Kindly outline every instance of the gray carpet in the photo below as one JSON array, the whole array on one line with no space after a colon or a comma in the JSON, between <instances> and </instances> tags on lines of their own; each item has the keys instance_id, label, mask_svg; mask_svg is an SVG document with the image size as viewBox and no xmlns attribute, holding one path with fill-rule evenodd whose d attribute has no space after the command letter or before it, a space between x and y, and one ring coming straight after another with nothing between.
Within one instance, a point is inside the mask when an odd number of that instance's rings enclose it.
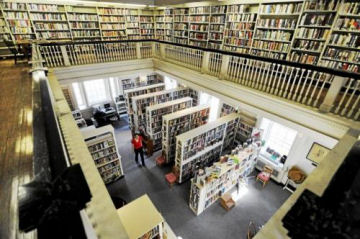
<instances>
[{"instance_id":1,"label":"gray carpet","mask_svg":"<svg viewBox=\"0 0 360 239\"><path fill-rule=\"evenodd\" d=\"M117 196L122 198L129 202L146 193L171 227L177 236L181 236L184 239L196 239L205 238L209 239L246 238L249 221L253 221L257 226L261 226L268 220L290 195L289 192L282 190L281 186L271 181L264 189L253 177L249 181L248 192L236 202L236 207L227 212L216 202L197 217L188 206L190 185L189 181L180 185L176 185L170 188L164 178L165 173L169 172L170 168L160 168L155 165L154 160L160 153L160 151L156 152L151 158L146 158L145 162L147 166L146 168L140 168L135 164L133 151L131 143L131 134L127 124L127 118L122 118L121 122L115 125L119 150L122 157L122 163L125 174L125 177L107 186L111 196Z\"/></svg>"}]
</instances>

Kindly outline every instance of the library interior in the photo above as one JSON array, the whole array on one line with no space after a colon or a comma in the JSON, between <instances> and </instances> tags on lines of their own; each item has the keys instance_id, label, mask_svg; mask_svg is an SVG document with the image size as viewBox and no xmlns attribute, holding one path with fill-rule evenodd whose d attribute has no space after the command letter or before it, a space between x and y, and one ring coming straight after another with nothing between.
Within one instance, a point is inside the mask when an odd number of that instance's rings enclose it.
<instances>
[{"instance_id":1,"label":"library interior","mask_svg":"<svg viewBox=\"0 0 360 239\"><path fill-rule=\"evenodd\" d=\"M114 0L0 0L0 7L0 159L0 238L9 239L87 239L290 239L359 238L360 188L360 2L355 0Z\"/></svg>"}]
</instances>

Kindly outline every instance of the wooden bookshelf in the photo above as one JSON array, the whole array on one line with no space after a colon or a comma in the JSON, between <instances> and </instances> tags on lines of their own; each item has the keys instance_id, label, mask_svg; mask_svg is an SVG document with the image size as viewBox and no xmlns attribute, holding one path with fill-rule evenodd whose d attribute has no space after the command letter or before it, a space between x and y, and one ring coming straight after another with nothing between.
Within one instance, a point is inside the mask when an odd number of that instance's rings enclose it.
<instances>
[{"instance_id":1,"label":"wooden bookshelf","mask_svg":"<svg viewBox=\"0 0 360 239\"><path fill-rule=\"evenodd\" d=\"M236 112L236 108L232 106L225 103L223 103L221 108L220 117L226 116L226 115Z\"/></svg>"},{"instance_id":2,"label":"wooden bookshelf","mask_svg":"<svg viewBox=\"0 0 360 239\"><path fill-rule=\"evenodd\" d=\"M189 45L191 45L201 47L207 47L209 37L210 21L210 6L203 6L199 7L190 7L189 10Z\"/></svg>"},{"instance_id":3,"label":"wooden bookshelf","mask_svg":"<svg viewBox=\"0 0 360 239\"><path fill-rule=\"evenodd\" d=\"M345 0L341 2L338 12L338 15L334 24L332 30L330 38L327 42L327 44L321 57L321 65L328 67L339 69L352 71L360 73L360 4L353 1Z\"/></svg>"},{"instance_id":4,"label":"wooden bookshelf","mask_svg":"<svg viewBox=\"0 0 360 239\"><path fill-rule=\"evenodd\" d=\"M146 130L146 107L170 101L190 96L190 88L176 88L174 89L166 90L145 94L140 95L132 98L133 119L133 123L132 128L135 130L139 130L140 128Z\"/></svg>"},{"instance_id":5,"label":"wooden bookshelf","mask_svg":"<svg viewBox=\"0 0 360 239\"><path fill-rule=\"evenodd\" d=\"M290 1L288 2L260 3L254 38L252 44L251 53L260 56L282 59L286 59L289 52L294 33L302 10L302 1Z\"/></svg>"},{"instance_id":6,"label":"wooden bookshelf","mask_svg":"<svg viewBox=\"0 0 360 239\"><path fill-rule=\"evenodd\" d=\"M124 96L126 104L128 114L129 118L129 125L130 129L133 129L134 121L134 109L131 107L133 106L132 102L134 97L150 93L159 91L163 91L165 88L165 84L163 83L159 83L161 84L157 84L141 87L135 88L127 90L124 91Z\"/></svg>"},{"instance_id":7,"label":"wooden bookshelf","mask_svg":"<svg viewBox=\"0 0 360 239\"><path fill-rule=\"evenodd\" d=\"M142 87L155 84L164 83L164 77L160 75L155 73L153 74L147 75L146 78L141 77L137 77L132 79L125 79L121 80L122 89L123 91L126 90L135 88Z\"/></svg>"},{"instance_id":8,"label":"wooden bookshelf","mask_svg":"<svg viewBox=\"0 0 360 239\"><path fill-rule=\"evenodd\" d=\"M155 35L155 31L154 20L153 11L151 10L140 10L140 19L139 17L140 23L140 31L141 39L153 39Z\"/></svg>"},{"instance_id":9,"label":"wooden bookshelf","mask_svg":"<svg viewBox=\"0 0 360 239\"><path fill-rule=\"evenodd\" d=\"M105 184L112 182L118 179L124 175L122 167L121 158L117 148L116 138L115 136L113 127L111 125L107 125L99 128L92 126L81 129L81 132L88 147L89 151L92 156L100 174Z\"/></svg>"},{"instance_id":10,"label":"wooden bookshelf","mask_svg":"<svg viewBox=\"0 0 360 239\"><path fill-rule=\"evenodd\" d=\"M214 49L222 49L222 45L224 37L224 32L226 17L226 10L227 6L226 5L222 5L220 6L211 6L210 9L211 16L210 17L209 33L208 42L208 47Z\"/></svg>"},{"instance_id":11,"label":"wooden bookshelf","mask_svg":"<svg viewBox=\"0 0 360 239\"><path fill-rule=\"evenodd\" d=\"M173 163L175 159L176 147L176 136L184 133L201 126L207 123L209 117L210 107L207 105L198 106L183 110L163 116L162 131L162 155L165 157L166 163Z\"/></svg>"},{"instance_id":12,"label":"wooden bookshelf","mask_svg":"<svg viewBox=\"0 0 360 239\"><path fill-rule=\"evenodd\" d=\"M235 144L237 145L241 145L249 139L251 138L253 132L256 125L257 119L254 117L247 115L243 113L240 113L240 119L238 127L235 138Z\"/></svg>"},{"instance_id":13,"label":"wooden bookshelf","mask_svg":"<svg viewBox=\"0 0 360 239\"><path fill-rule=\"evenodd\" d=\"M174 9L174 13L173 30L173 42L181 44L188 44L189 32L189 8L176 8L178 9Z\"/></svg>"},{"instance_id":14,"label":"wooden bookshelf","mask_svg":"<svg viewBox=\"0 0 360 239\"><path fill-rule=\"evenodd\" d=\"M242 182L242 179L246 177L253 171L258 153L258 146L252 145L244 149L234 150L239 151L227 156L221 157L221 160L213 164L212 166L199 170L191 181L189 206L196 215L200 214L210 206L219 198L235 186Z\"/></svg>"},{"instance_id":15,"label":"wooden bookshelf","mask_svg":"<svg viewBox=\"0 0 360 239\"><path fill-rule=\"evenodd\" d=\"M329 0L314 1L310 0L305 0L303 4L303 10L299 20L298 27L295 34L296 36L292 44L291 52L288 59L293 61L310 64L316 64L319 62L320 56L325 46L330 35L332 26L336 17L336 13L338 6L337 1Z\"/></svg>"},{"instance_id":16,"label":"wooden bookshelf","mask_svg":"<svg viewBox=\"0 0 360 239\"><path fill-rule=\"evenodd\" d=\"M127 9L121 8L98 7L97 12L99 16L99 24L102 37L102 39L107 40L123 40L127 38L126 31L126 19L125 14L126 16Z\"/></svg>"},{"instance_id":17,"label":"wooden bookshelf","mask_svg":"<svg viewBox=\"0 0 360 239\"><path fill-rule=\"evenodd\" d=\"M218 119L214 121L194 129L180 135L176 136L176 151L175 166L178 172L179 172L178 183L181 183L193 176L196 165L206 166L210 165L219 157L223 150L227 149L230 145L233 146L235 135L237 128L236 126L239 119L239 114L233 113Z\"/></svg>"},{"instance_id":18,"label":"wooden bookshelf","mask_svg":"<svg viewBox=\"0 0 360 239\"><path fill-rule=\"evenodd\" d=\"M173 9L165 9L164 12L164 41L172 42L173 40Z\"/></svg>"},{"instance_id":19,"label":"wooden bookshelf","mask_svg":"<svg viewBox=\"0 0 360 239\"><path fill-rule=\"evenodd\" d=\"M165 11L162 9L158 10L154 10L155 28L155 37L156 39L164 41L165 37L165 25L164 21L165 17Z\"/></svg>"},{"instance_id":20,"label":"wooden bookshelf","mask_svg":"<svg viewBox=\"0 0 360 239\"><path fill-rule=\"evenodd\" d=\"M162 149L162 128L163 116L182 110L192 107L192 97L185 97L176 100L172 100L167 102L146 107L146 131L147 133L153 141L153 151L156 151Z\"/></svg>"}]
</instances>

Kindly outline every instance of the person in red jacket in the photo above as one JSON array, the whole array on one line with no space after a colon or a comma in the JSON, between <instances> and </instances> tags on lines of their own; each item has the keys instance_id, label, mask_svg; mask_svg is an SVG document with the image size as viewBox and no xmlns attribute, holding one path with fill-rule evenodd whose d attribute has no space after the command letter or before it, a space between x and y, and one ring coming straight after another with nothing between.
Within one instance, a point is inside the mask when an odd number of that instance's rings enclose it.
<instances>
[{"instance_id":1,"label":"person in red jacket","mask_svg":"<svg viewBox=\"0 0 360 239\"><path fill-rule=\"evenodd\" d=\"M142 136L140 136L137 132L131 142L133 145L135 153L135 160L137 164L139 164L138 160L138 156L140 153L142 164L142 166L145 166L144 159L143 149L142 140Z\"/></svg>"}]
</instances>

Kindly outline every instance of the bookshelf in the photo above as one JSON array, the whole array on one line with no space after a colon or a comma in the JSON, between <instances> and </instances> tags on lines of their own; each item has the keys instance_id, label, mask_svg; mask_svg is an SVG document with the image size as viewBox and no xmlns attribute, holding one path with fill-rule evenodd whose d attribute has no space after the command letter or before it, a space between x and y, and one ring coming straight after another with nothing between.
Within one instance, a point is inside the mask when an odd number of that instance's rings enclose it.
<instances>
[{"instance_id":1,"label":"bookshelf","mask_svg":"<svg viewBox=\"0 0 360 239\"><path fill-rule=\"evenodd\" d=\"M289 59L292 61L310 64L316 64L319 62L320 56L326 44L327 39L330 35L331 29L337 13L337 1L331 0L320 0L322 1L305 0L301 17L296 32L296 36L293 42Z\"/></svg>"},{"instance_id":2,"label":"bookshelf","mask_svg":"<svg viewBox=\"0 0 360 239\"><path fill-rule=\"evenodd\" d=\"M353 1L342 1L342 2L339 8L337 18L333 26L331 35L324 52L323 52L321 60L321 65L328 67L356 72L360 73L360 52L359 54L360 46L360 4Z\"/></svg>"},{"instance_id":3,"label":"bookshelf","mask_svg":"<svg viewBox=\"0 0 360 239\"><path fill-rule=\"evenodd\" d=\"M163 116L185 109L192 107L192 97L186 97L175 100L169 101L167 102L146 107L146 131L147 133L153 141L153 150L156 151L162 149L162 128Z\"/></svg>"},{"instance_id":4,"label":"bookshelf","mask_svg":"<svg viewBox=\"0 0 360 239\"><path fill-rule=\"evenodd\" d=\"M254 117L247 115L243 113L240 113L240 119L238 127L235 138L235 144L237 145L242 144L251 138L253 132L256 125L257 119Z\"/></svg>"},{"instance_id":5,"label":"bookshelf","mask_svg":"<svg viewBox=\"0 0 360 239\"><path fill-rule=\"evenodd\" d=\"M177 237L172 237L166 233L165 226L166 223L163 218L150 199L147 194L146 194L130 202L117 210L117 211L123 226L129 238L138 239L162 239L166 238L170 239L174 239ZM138 224L140 220L142 223Z\"/></svg>"},{"instance_id":6,"label":"bookshelf","mask_svg":"<svg viewBox=\"0 0 360 239\"><path fill-rule=\"evenodd\" d=\"M124 96L126 104L126 106L129 118L129 126L132 130L134 123L134 109L131 107L133 106L132 102L134 97L141 95L159 91L163 91L165 88L165 84L163 83L159 83L161 84L157 84L141 87L135 88L127 90L124 91Z\"/></svg>"},{"instance_id":7,"label":"bookshelf","mask_svg":"<svg viewBox=\"0 0 360 239\"><path fill-rule=\"evenodd\" d=\"M115 98L115 105L116 111L119 116L119 118L122 114L126 114L127 112L126 104L125 99L123 96L124 95L120 95L116 97Z\"/></svg>"},{"instance_id":8,"label":"bookshelf","mask_svg":"<svg viewBox=\"0 0 360 239\"><path fill-rule=\"evenodd\" d=\"M87 125L85 119L84 119L80 110L74 110L76 111L72 111L72 114L79 128L87 127Z\"/></svg>"},{"instance_id":9,"label":"bookshelf","mask_svg":"<svg viewBox=\"0 0 360 239\"><path fill-rule=\"evenodd\" d=\"M225 103L223 103L221 108L220 117L222 117L232 113L236 112L236 109L232 106Z\"/></svg>"},{"instance_id":10,"label":"bookshelf","mask_svg":"<svg viewBox=\"0 0 360 239\"><path fill-rule=\"evenodd\" d=\"M175 43L184 44L188 44L189 30L189 8L178 8L173 10L174 12L174 18L173 23L174 28L173 30L174 34L173 40Z\"/></svg>"},{"instance_id":11,"label":"bookshelf","mask_svg":"<svg viewBox=\"0 0 360 239\"><path fill-rule=\"evenodd\" d=\"M207 47L208 40L209 36L210 22L210 6L202 6L200 7L193 7L189 8L189 45L191 45L201 47Z\"/></svg>"},{"instance_id":12,"label":"bookshelf","mask_svg":"<svg viewBox=\"0 0 360 239\"><path fill-rule=\"evenodd\" d=\"M133 120L133 129L138 130L141 128L145 130L146 128L146 107L150 106L182 98L190 96L190 88L176 88L174 89L166 90L145 94L140 95L132 98Z\"/></svg>"},{"instance_id":13,"label":"bookshelf","mask_svg":"<svg viewBox=\"0 0 360 239\"><path fill-rule=\"evenodd\" d=\"M153 39L155 35L155 31L154 20L153 11L151 10L140 10L140 19L139 17L140 23L140 30L141 38L144 39Z\"/></svg>"},{"instance_id":14,"label":"bookshelf","mask_svg":"<svg viewBox=\"0 0 360 239\"><path fill-rule=\"evenodd\" d=\"M129 40L135 40L140 39L140 28L139 19L140 21L139 13L137 9L129 9L127 10L126 23L126 33L128 37Z\"/></svg>"},{"instance_id":15,"label":"bookshelf","mask_svg":"<svg viewBox=\"0 0 360 239\"><path fill-rule=\"evenodd\" d=\"M258 153L258 145L251 145L246 148L234 150L234 154L221 157L220 161L216 162L211 166L197 171L193 179L191 179L190 195L189 200L189 206L196 215L200 214L214 203L219 198L239 183L241 183L241 179L247 177L251 172L253 170Z\"/></svg>"},{"instance_id":16,"label":"bookshelf","mask_svg":"<svg viewBox=\"0 0 360 239\"><path fill-rule=\"evenodd\" d=\"M226 5L223 5L219 6L211 6L210 9L211 16L210 17L209 28L208 47L210 48L217 49L221 49L224 37L224 30L226 18L226 10L227 6Z\"/></svg>"},{"instance_id":17,"label":"bookshelf","mask_svg":"<svg viewBox=\"0 0 360 239\"><path fill-rule=\"evenodd\" d=\"M237 127L233 127L239 119L239 114L233 113L194 129L180 135L176 136L176 145L175 168L179 171L178 183L182 183L193 176L196 165L206 166L210 165L219 157L223 150L229 147L233 142L229 139L234 138L234 134L229 135L229 137L225 134L235 133L230 131L231 128L235 131Z\"/></svg>"},{"instance_id":18,"label":"bookshelf","mask_svg":"<svg viewBox=\"0 0 360 239\"><path fill-rule=\"evenodd\" d=\"M164 41L172 42L173 40L173 9L165 9L164 12Z\"/></svg>"},{"instance_id":19,"label":"bookshelf","mask_svg":"<svg viewBox=\"0 0 360 239\"><path fill-rule=\"evenodd\" d=\"M126 9L122 8L97 7L97 11L99 18L99 24L102 37L103 40L123 40L127 38L126 33L126 23L125 19Z\"/></svg>"},{"instance_id":20,"label":"bookshelf","mask_svg":"<svg viewBox=\"0 0 360 239\"><path fill-rule=\"evenodd\" d=\"M164 83L164 77L158 74L149 74L151 75L147 75L146 78L141 77L137 77L132 79L122 79L121 82L123 92L125 90L141 87L155 84Z\"/></svg>"},{"instance_id":21,"label":"bookshelf","mask_svg":"<svg viewBox=\"0 0 360 239\"><path fill-rule=\"evenodd\" d=\"M260 56L275 58L285 60L290 50L292 40L298 21L302 8L302 1L288 1L290 2L272 3L262 3L259 7L259 15L257 21L254 38L252 44L251 53Z\"/></svg>"},{"instance_id":22,"label":"bookshelf","mask_svg":"<svg viewBox=\"0 0 360 239\"><path fill-rule=\"evenodd\" d=\"M165 10L161 9L160 10L156 10L154 11L155 23L155 35L156 39L164 41L165 39L165 22L164 24L165 16Z\"/></svg>"},{"instance_id":23,"label":"bookshelf","mask_svg":"<svg viewBox=\"0 0 360 239\"><path fill-rule=\"evenodd\" d=\"M99 172L105 184L112 182L118 179L124 175L121 162L121 157L118 151L117 146L116 139L112 125L109 125L97 128L93 126L80 129L88 148L90 153L93 158Z\"/></svg>"},{"instance_id":24,"label":"bookshelf","mask_svg":"<svg viewBox=\"0 0 360 239\"><path fill-rule=\"evenodd\" d=\"M201 105L199 106L193 107L163 116L162 131L162 155L165 157L166 163L170 163L174 162L175 158L176 144L176 136L189 131L207 123L208 121L210 109L208 105Z\"/></svg>"}]
</instances>

